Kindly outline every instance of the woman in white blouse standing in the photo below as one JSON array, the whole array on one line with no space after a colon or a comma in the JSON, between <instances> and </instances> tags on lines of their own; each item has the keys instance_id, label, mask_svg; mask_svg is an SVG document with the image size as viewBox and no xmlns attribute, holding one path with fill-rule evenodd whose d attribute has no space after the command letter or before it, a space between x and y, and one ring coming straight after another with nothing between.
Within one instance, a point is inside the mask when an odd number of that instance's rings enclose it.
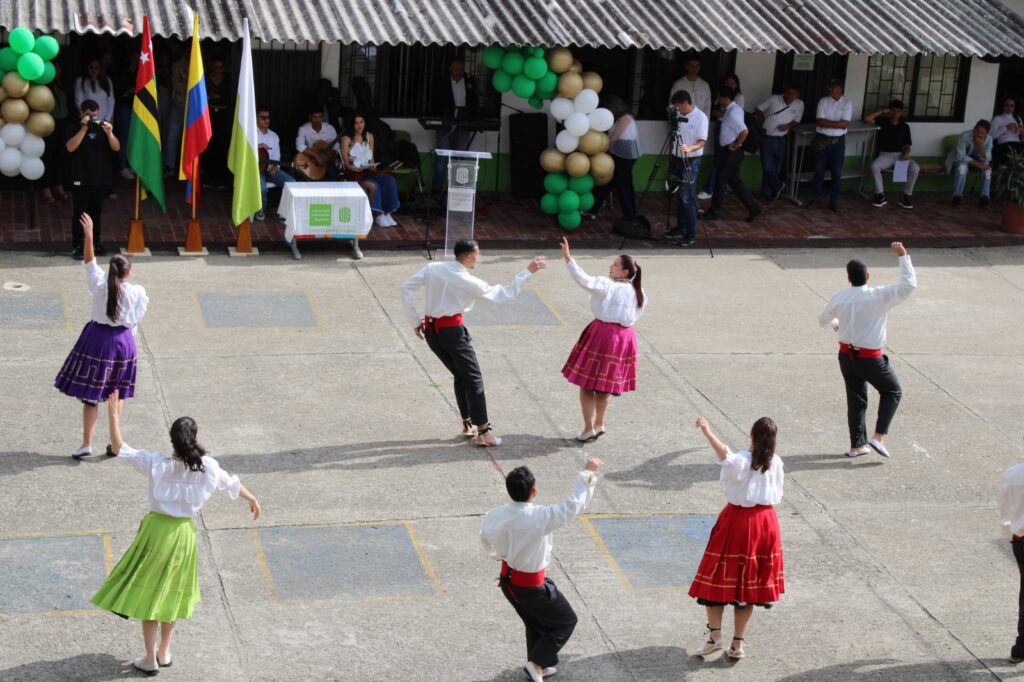
<instances>
[{"instance_id":1,"label":"woman in white blouse standing","mask_svg":"<svg viewBox=\"0 0 1024 682\"><path fill-rule=\"evenodd\" d=\"M102 64L97 58L89 59L85 72L75 80L73 87L73 93L76 111L80 109L81 103L87 100L92 100L98 103L98 116L101 121L113 121L115 101L113 85L108 75L104 72Z\"/></svg>"},{"instance_id":2,"label":"woman in white blouse standing","mask_svg":"<svg viewBox=\"0 0 1024 682\"><path fill-rule=\"evenodd\" d=\"M647 301L641 282L641 268L630 255L619 255L610 266L608 277L591 277L575 262L570 252L567 237L561 237L562 254L570 274L579 285L590 294L591 309L596 317L582 332L562 370L563 377L580 388L580 401L584 424L583 430L575 439L583 443L594 441L605 433L605 419L611 395L617 395L636 389L637 340L634 326L644 312Z\"/></svg>"},{"instance_id":3,"label":"woman in white blouse standing","mask_svg":"<svg viewBox=\"0 0 1024 682\"><path fill-rule=\"evenodd\" d=\"M737 659L745 656L743 645L744 635L755 606L772 607L784 591L783 558L780 530L774 506L782 501L784 479L783 462L775 453L777 426L769 417L762 417L755 422L750 432L751 448L735 454L713 434L706 418L699 417L696 424L712 447L719 465L728 503L719 515L688 593L707 609L707 639L694 655L705 656L724 648L721 629L725 606L734 605L734 635L726 654Z\"/></svg>"},{"instance_id":4,"label":"woman in white blouse standing","mask_svg":"<svg viewBox=\"0 0 1024 682\"><path fill-rule=\"evenodd\" d=\"M133 449L118 440L112 444L119 452L117 460L132 464L137 471L148 477L150 512L144 517L134 540L91 601L97 606L125 618L135 618L142 621L145 655L132 661L135 668L151 676L172 664L170 648L177 619L191 618L195 604L200 601L197 568L195 525L192 520L216 490L226 491L233 500L242 497L247 503L255 521L261 513L258 501L241 483L238 477L226 473L197 441L197 424L191 417L181 417L172 424L169 433L173 449L173 457L166 457L160 453Z\"/></svg>"},{"instance_id":5,"label":"woman in white blouse standing","mask_svg":"<svg viewBox=\"0 0 1024 682\"><path fill-rule=\"evenodd\" d=\"M55 387L63 393L83 402L83 436L81 446L71 454L76 459L92 454L92 440L98 416L98 403L108 402L109 435L112 443L121 442L120 421L124 400L134 396L136 373L137 353L134 335L136 326L142 321L148 306L148 297L143 287L128 282L132 270L130 261L123 255L112 256L106 276L96 262L93 243L93 223L89 214L83 213L80 220L84 233L84 263L88 290L91 296L91 318L82 331L74 347L67 357L55 380ZM108 446L106 454L113 457L118 451Z\"/></svg>"}]
</instances>

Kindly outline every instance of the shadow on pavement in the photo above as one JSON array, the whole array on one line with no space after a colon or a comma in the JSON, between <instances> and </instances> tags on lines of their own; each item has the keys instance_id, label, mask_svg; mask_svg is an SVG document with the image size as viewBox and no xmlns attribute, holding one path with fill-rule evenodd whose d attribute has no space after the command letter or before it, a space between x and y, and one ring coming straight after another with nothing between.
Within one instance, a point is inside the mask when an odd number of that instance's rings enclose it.
<instances>
[{"instance_id":1,"label":"shadow on pavement","mask_svg":"<svg viewBox=\"0 0 1024 682\"><path fill-rule=\"evenodd\" d=\"M965 680L975 678L991 679L993 668L1008 674L1014 667L1002 659L931 662L911 664L900 664L891 659L873 659L856 661L824 667L780 678L780 682L818 682L822 680L867 680L911 682L933 682L941 680ZM1001 679L1010 679L1017 676L1007 677L1004 673Z\"/></svg>"},{"instance_id":2,"label":"shadow on pavement","mask_svg":"<svg viewBox=\"0 0 1024 682\"><path fill-rule=\"evenodd\" d=\"M51 680L88 680L92 681L125 679L145 676L131 668L130 664L122 661L108 654L80 654L75 656L55 661L40 661L6 669L0 669L0 678L8 682L39 682Z\"/></svg>"},{"instance_id":3,"label":"shadow on pavement","mask_svg":"<svg viewBox=\"0 0 1024 682\"><path fill-rule=\"evenodd\" d=\"M0 476L15 475L47 467L62 466L76 467L81 463L67 455L46 455L39 453L21 451L23 452L12 452L0 453ZM90 459L97 459L95 455ZM107 459L104 456L98 459Z\"/></svg>"},{"instance_id":4,"label":"shadow on pavement","mask_svg":"<svg viewBox=\"0 0 1024 682\"><path fill-rule=\"evenodd\" d=\"M577 657L563 653L558 666L558 677L552 679L575 680L590 682L628 680L641 680L645 682L682 680L707 668L732 667L728 664L713 658L707 661L689 655L684 649L677 647L652 646L587 657ZM528 679L520 666L506 671L486 682L522 682Z\"/></svg>"}]
</instances>

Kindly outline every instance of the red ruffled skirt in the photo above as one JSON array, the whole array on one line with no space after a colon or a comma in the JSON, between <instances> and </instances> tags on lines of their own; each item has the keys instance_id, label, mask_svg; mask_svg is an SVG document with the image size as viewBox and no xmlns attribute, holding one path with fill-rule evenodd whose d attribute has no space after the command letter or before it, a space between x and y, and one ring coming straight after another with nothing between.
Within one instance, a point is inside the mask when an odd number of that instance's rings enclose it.
<instances>
[{"instance_id":1,"label":"red ruffled skirt","mask_svg":"<svg viewBox=\"0 0 1024 682\"><path fill-rule=\"evenodd\" d=\"M714 604L770 604L776 602L784 592L783 557L780 530L774 506L762 505L751 507L737 506L729 503L722 511L710 535L707 547L689 591L689 596Z\"/></svg>"},{"instance_id":2,"label":"red ruffled skirt","mask_svg":"<svg viewBox=\"0 0 1024 682\"><path fill-rule=\"evenodd\" d=\"M595 319L582 332L561 372L569 382L588 390L617 395L636 390L637 339L634 328Z\"/></svg>"}]
</instances>

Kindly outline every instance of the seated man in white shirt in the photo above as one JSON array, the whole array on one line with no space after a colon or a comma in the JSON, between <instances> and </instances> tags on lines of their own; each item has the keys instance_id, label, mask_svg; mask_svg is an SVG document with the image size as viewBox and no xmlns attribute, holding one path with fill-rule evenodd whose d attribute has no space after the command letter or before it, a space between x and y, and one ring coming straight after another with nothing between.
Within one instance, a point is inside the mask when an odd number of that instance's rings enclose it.
<instances>
[{"instance_id":1,"label":"seated man in white shirt","mask_svg":"<svg viewBox=\"0 0 1024 682\"><path fill-rule=\"evenodd\" d=\"M324 120L323 112L317 109L310 112L309 121L298 129L295 144L297 155L293 163L293 168L310 179L322 179L335 182L339 176L340 154L340 137L334 127ZM318 142L325 142L322 149L315 149Z\"/></svg>"},{"instance_id":2,"label":"seated man in white shirt","mask_svg":"<svg viewBox=\"0 0 1024 682\"><path fill-rule=\"evenodd\" d=\"M528 659L523 668L532 682L542 682L543 678L555 674L559 652L569 639L577 623L577 617L571 606L552 580L545 575L545 569L550 564L552 549L551 533L566 524L581 513L591 498L597 481L596 473L604 464L599 458L589 458L578 476L569 497L560 503L542 506L533 504L538 492L533 474L525 466L514 469L506 476L506 489L512 501L490 511L485 517L480 539L491 557L502 562L499 585L504 595L522 620L526 628Z\"/></svg>"},{"instance_id":3,"label":"seated man in white shirt","mask_svg":"<svg viewBox=\"0 0 1024 682\"><path fill-rule=\"evenodd\" d=\"M1004 161L1010 150L1015 149L1019 152L1024 151L1024 120L1016 114L1016 103L1014 97L1006 97L1002 103L1002 113L991 120L991 135L993 142L993 166L997 166Z\"/></svg>"},{"instance_id":4,"label":"seated man in white shirt","mask_svg":"<svg viewBox=\"0 0 1024 682\"><path fill-rule=\"evenodd\" d=\"M266 106L257 108L257 141L260 152L260 183L263 208L255 214L255 220L263 220L267 209L268 183L283 188L286 182L296 182L293 177L281 169L281 147L278 135L270 129L270 112Z\"/></svg>"}]
</instances>

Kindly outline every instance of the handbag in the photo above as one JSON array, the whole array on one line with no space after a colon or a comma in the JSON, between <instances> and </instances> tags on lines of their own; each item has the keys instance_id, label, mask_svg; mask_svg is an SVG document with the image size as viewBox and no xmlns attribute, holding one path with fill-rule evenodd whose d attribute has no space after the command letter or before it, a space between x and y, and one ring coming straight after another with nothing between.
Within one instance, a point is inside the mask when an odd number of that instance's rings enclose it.
<instances>
[{"instance_id":1,"label":"handbag","mask_svg":"<svg viewBox=\"0 0 1024 682\"><path fill-rule=\"evenodd\" d=\"M811 147L817 152L823 151L830 145L830 137L821 133L815 133L815 134L811 142Z\"/></svg>"}]
</instances>

